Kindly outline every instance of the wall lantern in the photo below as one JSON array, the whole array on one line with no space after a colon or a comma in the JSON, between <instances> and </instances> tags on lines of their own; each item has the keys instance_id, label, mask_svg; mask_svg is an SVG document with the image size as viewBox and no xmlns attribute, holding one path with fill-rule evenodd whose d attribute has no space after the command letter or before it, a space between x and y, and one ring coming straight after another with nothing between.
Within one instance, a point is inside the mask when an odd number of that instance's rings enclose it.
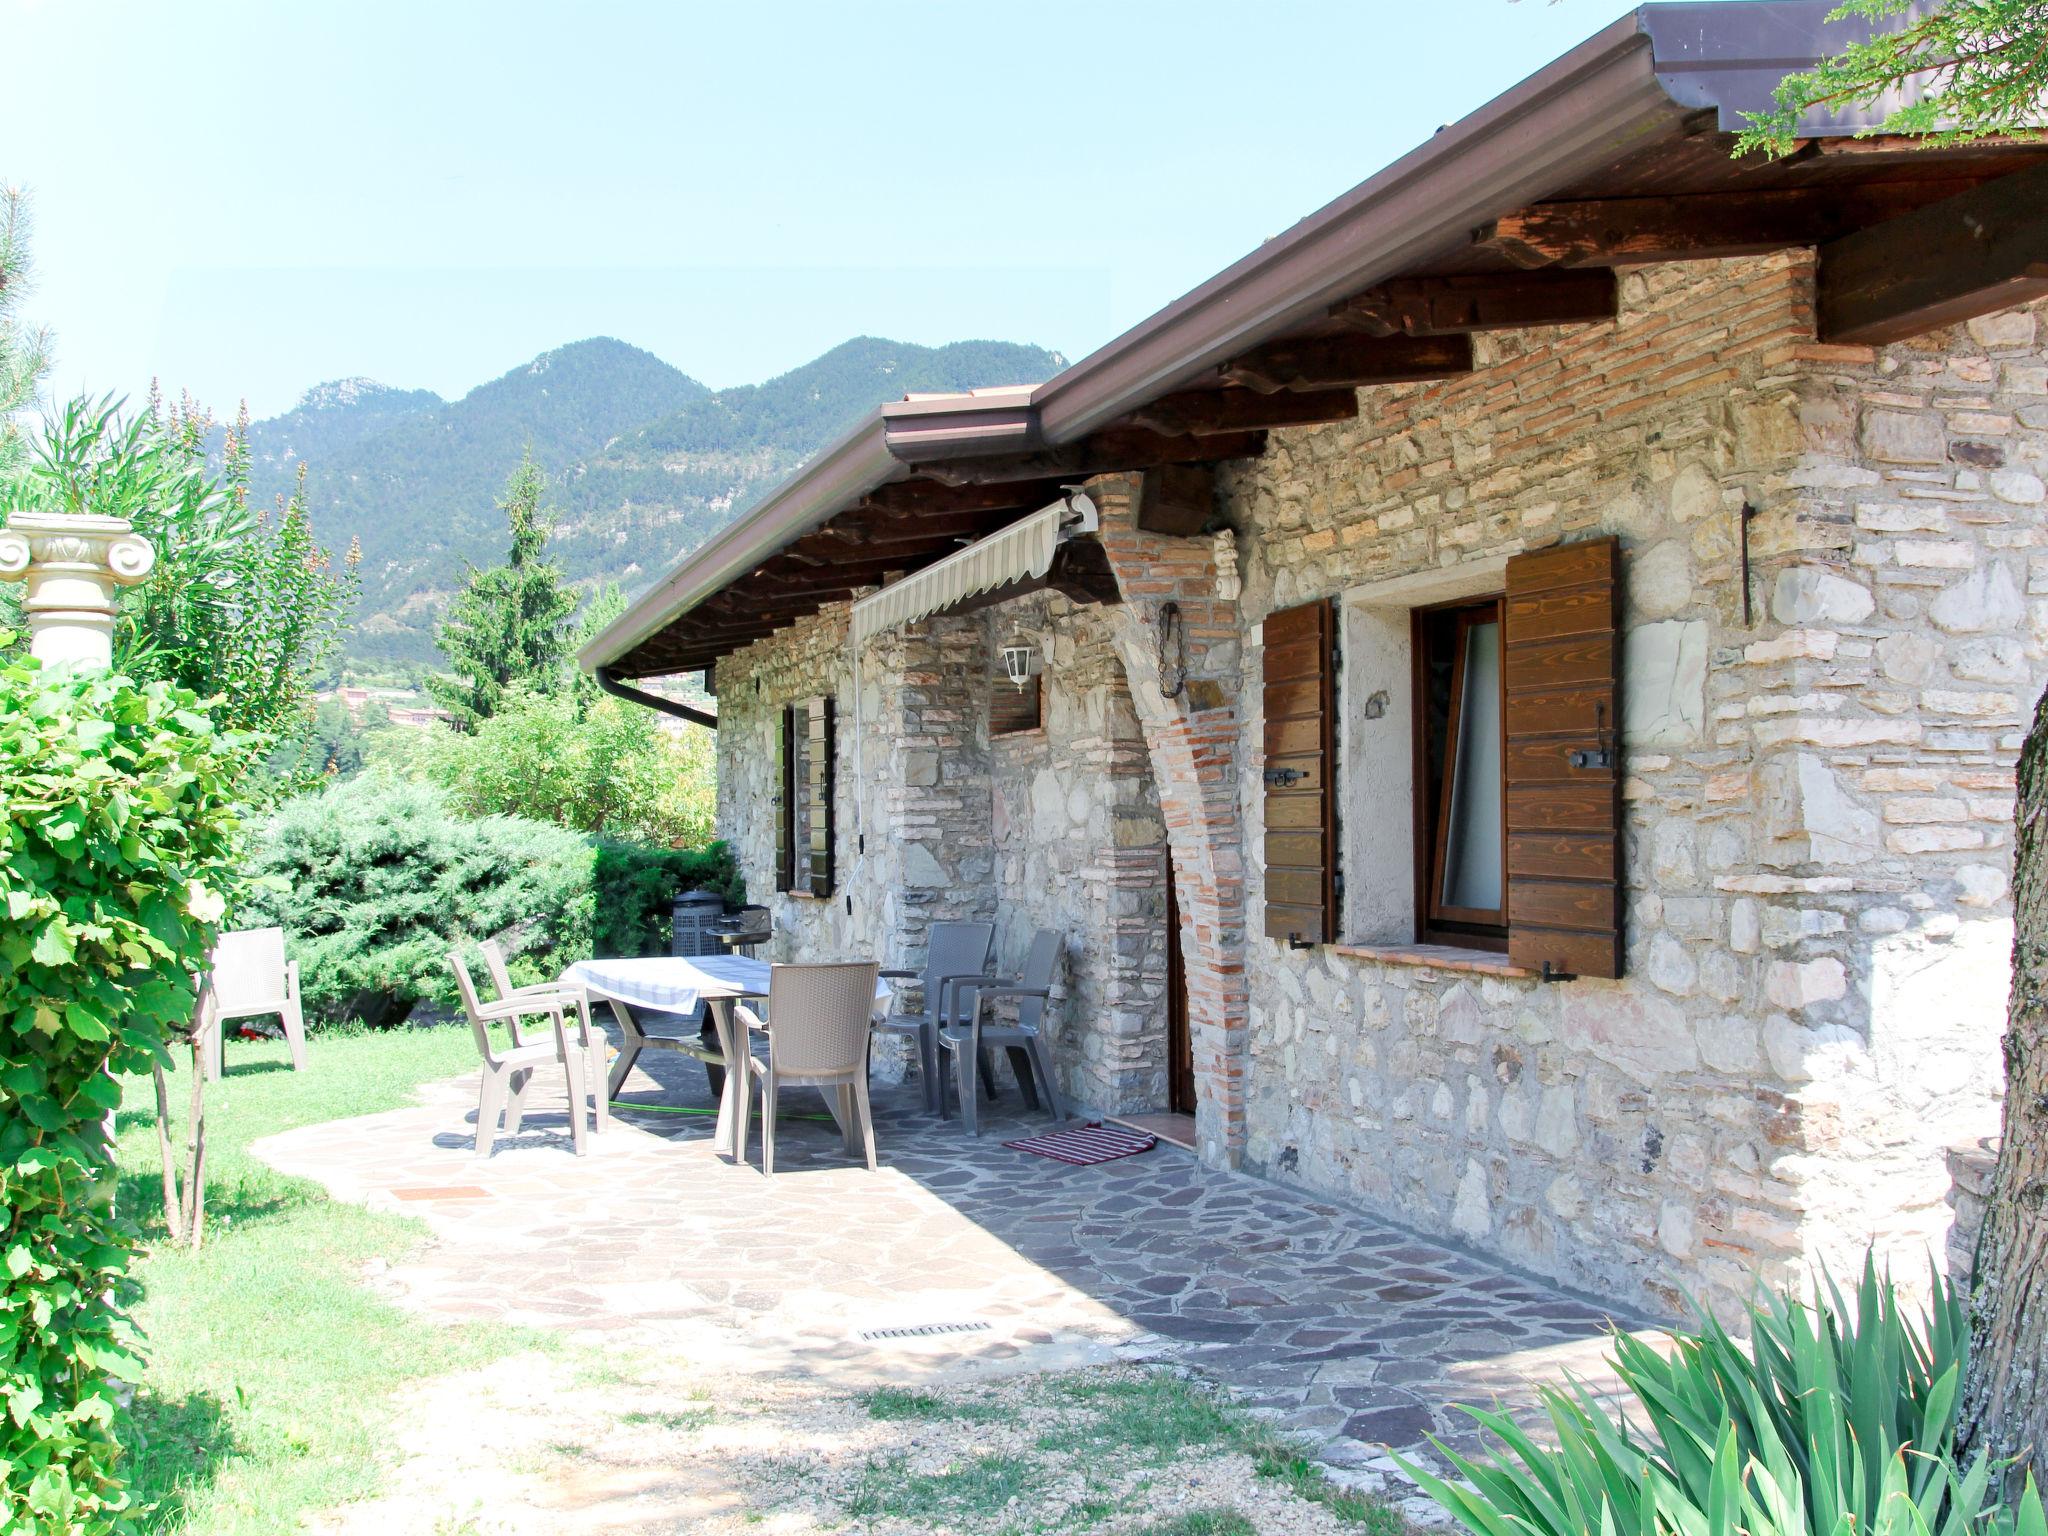
<instances>
[{"instance_id":1,"label":"wall lantern","mask_svg":"<svg viewBox=\"0 0 2048 1536\"><path fill-rule=\"evenodd\" d=\"M1030 678L1040 672L1041 665L1037 648L1026 645L1012 645L1003 648L1002 655L1005 671L1009 679L1021 692Z\"/></svg>"}]
</instances>

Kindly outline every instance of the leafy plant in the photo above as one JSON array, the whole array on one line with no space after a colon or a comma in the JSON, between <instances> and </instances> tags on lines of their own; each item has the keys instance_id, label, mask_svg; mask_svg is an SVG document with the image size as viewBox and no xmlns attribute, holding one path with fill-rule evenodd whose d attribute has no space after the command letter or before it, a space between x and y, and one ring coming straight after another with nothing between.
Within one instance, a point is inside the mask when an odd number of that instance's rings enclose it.
<instances>
[{"instance_id":1,"label":"leafy plant","mask_svg":"<svg viewBox=\"0 0 2048 1536\"><path fill-rule=\"evenodd\" d=\"M1968 1330L1960 1300L1937 1273L1925 1318L1908 1317L1891 1285L1868 1259L1852 1305L1828 1277L1811 1303L1769 1295L1752 1307L1748 1348L1702 1313L1697 1332L1679 1336L1669 1356L1639 1339L1617 1334L1613 1364L1644 1426L1614 1413L1584 1384L1544 1391L1543 1402L1557 1448L1545 1448L1503 1414L1466 1408L1508 1454L1481 1462L1444 1449L1463 1484L1403 1463L1425 1490L1476 1536L1767 1536L1962 1536L1972 1533L2048 1536L2041 1501L2030 1479L2015 1506L2002 1504L1988 1458L1958 1464L1955 1405L1966 1364Z\"/></svg>"},{"instance_id":2,"label":"leafy plant","mask_svg":"<svg viewBox=\"0 0 2048 1536\"><path fill-rule=\"evenodd\" d=\"M723 843L703 850L672 850L584 836L563 828L514 817L461 818L438 790L371 773L284 804L260 832L249 868L271 887L252 894L246 919L283 926L301 967L307 1007L321 1022L397 1023L421 1000L455 1001L445 954L456 945L495 935L506 939L519 980L538 980L593 954L665 953L669 907L677 892L700 886L729 891L738 881Z\"/></svg>"},{"instance_id":3,"label":"leafy plant","mask_svg":"<svg viewBox=\"0 0 2048 1536\"><path fill-rule=\"evenodd\" d=\"M40 382L51 364L48 332L27 326L19 319L19 307L29 288L29 215L26 194L17 188L0 183L0 484L17 475L26 459L25 443L13 418L35 404Z\"/></svg>"},{"instance_id":4,"label":"leafy plant","mask_svg":"<svg viewBox=\"0 0 2048 1536\"><path fill-rule=\"evenodd\" d=\"M660 844L700 847L712 838L715 815L715 743L711 732L694 726L677 733L664 728L650 710L602 697L588 703L577 693L538 694L521 690L508 695L495 715L481 721L470 736L438 729L407 741L413 770L442 787L456 812L469 816L514 815L582 831Z\"/></svg>"},{"instance_id":5,"label":"leafy plant","mask_svg":"<svg viewBox=\"0 0 2048 1536\"><path fill-rule=\"evenodd\" d=\"M97 1533L121 1529L127 1500L118 1475L111 1374L133 1379L137 1369L124 1319L133 1228L114 1211L112 1158L104 1126L120 1095L115 1074L142 1072L166 1058L165 1040L188 1026L202 969L234 878L238 783L256 743L216 728L190 693L161 680L140 686L99 669L45 669L19 656L0 672L0 1052L0 1533Z\"/></svg>"},{"instance_id":6,"label":"leafy plant","mask_svg":"<svg viewBox=\"0 0 2048 1536\"><path fill-rule=\"evenodd\" d=\"M1735 154L1759 150L1774 156L1788 154L1796 144L1798 123L1810 110L1875 105L1894 91L1916 87L1916 98L1890 111L1869 133L1925 135L1929 147L2038 127L2048 86L2048 0L1950 0L1936 8L1912 0L1846 0L1829 13L1828 20L1862 19L1877 25L1901 16L1906 24L1852 44L1812 70L1787 75L1776 89L1771 111L1745 114L1749 125L1736 141Z\"/></svg>"},{"instance_id":7,"label":"leafy plant","mask_svg":"<svg viewBox=\"0 0 2048 1536\"><path fill-rule=\"evenodd\" d=\"M338 573L313 537L301 483L297 494L270 512L249 508L247 455L238 436L230 433L220 473L209 467L205 443L212 422L188 403L168 411L153 397L148 410L129 416L110 398L71 401L48 422L22 489L28 502L41 510L125 517L156 549L158 565L147 583L124 590L116 623L115 664L131 677L169 681L211 701L211 712L223 728L282 737L302 736L310 725L312 690L341 637L341 624L353 596L353 561Z\"/></svg>"}]
</instances>

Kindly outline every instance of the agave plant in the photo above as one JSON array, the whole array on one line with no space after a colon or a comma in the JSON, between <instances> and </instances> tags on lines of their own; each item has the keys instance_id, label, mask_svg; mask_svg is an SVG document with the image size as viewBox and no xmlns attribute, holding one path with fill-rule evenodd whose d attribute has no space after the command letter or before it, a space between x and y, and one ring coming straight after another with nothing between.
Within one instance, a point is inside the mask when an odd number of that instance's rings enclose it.
<instances>
[{"instance_id":1,"label":"agave plant","mask_svg":"<svg viewBox=\"0 0 2048 1536\"><path fill-rule=\"evenodd\" d=\"M1542 1395L1557 1448L1543 1447L1503 1414L1465 1408L1506 1454L1476 1461L1438 1446L1464 1481L1452 1483L1408 1462L1404 1466L1433 1498L1477 1536L1880 1536L2048 1536L2048 1519L2031 1476L2019 1501L2005 1505L1985 1457L1959 1468L1955 1445L1957 1396L1966 1367L1968 1331L1961 1302L1938 1273L1925 1316L1909 1316L1891 1283L1867 1257L1853 1306L1827 1275L1812 1302L1768 1294L1752 1306L1747 1348L1698 1308L1696 1332L1678 1335L1670 1354L1627 1334L1616 1334L1613 1365L1645 1424L1641 1429L1578 1382Z\"/></svg>"}]
</instances>

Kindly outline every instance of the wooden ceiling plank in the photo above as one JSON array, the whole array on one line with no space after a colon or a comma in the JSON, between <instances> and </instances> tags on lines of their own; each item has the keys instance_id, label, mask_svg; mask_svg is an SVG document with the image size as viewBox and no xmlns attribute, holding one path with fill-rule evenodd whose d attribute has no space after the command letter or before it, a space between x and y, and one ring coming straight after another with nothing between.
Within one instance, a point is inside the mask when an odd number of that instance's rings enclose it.
<instances>
[{"instance_id":1,"label":"wooden ceiling plank","mask_svg":"<svg viewBox=\"0 0 2048 1536\"><path fill-rule=\"evenodd\" d=\"M1832 186L1538 203L1476 229L1473 243L1523 268L1620 265L1760 254L1787 247L1822 243L1971 189L1981 176Z\"/></svg>"},{"instance_id":2,"label":"wooden ceiling plank","mask_svg":"<svg viewBox=\"0 0 2048 1536\"><path fill-rule=\"evenodd\" d=\"M1618 282L1611 268L1544 268L1531 271L1398 278L1340 302L1329 310L1332 318L1369 336L1440 335L1612 320L1618 311Z\"/></svg>"},{"instance_id":3,"label":"wooden ceiling plank","mask_svg":"<svg viewBox=\"0 0 2048 1536\"><path fill-rule=\"evenodd\" d=\"M1817 331L1822 342L1885 344L2048 295L2048 165L2041 165L1982 185L1891 221L1855 232L1820 246L1817 279Z\"/></svg>"},{"instance_id":4,"label":"wooden ceiling plank","mask_svg":"<svg viewBox=\"0 0 2048 1536\"><path fill-rule=\"evenodd\" d=\"M1131 412L1124 423L1168 436L1316 424L1352 419L1358 414L1356 391L1345 389L1312 390L1272 393L1242 388L1226 388L1210 390L1191 390L1169 395Z\"/></svg>"},{"instance_id":5,"label":"wooden ceiling plank","mask_svg":"<svg viewBox=\"0 0 2048 1536\"><path fill-rule=\"evenodd\" d=\"M1472 342L1467 335L1413 337L1337 335L1278 340L1265 345L1225 365L1224 373L1236 382L1267 393L1290 389L1347 388L1433 379L1469 373L1473 366Z\"/></svg>"},{"instance_id":6,"label":"wooden ceiling plank","mask_svg":"<svg viewBox=\"0 0 2048 1536\"><path fill-rule=\"evenodd\" d=\"M878 487L852 510L887 514L993 511L1016 509L1035 510L1058 498L1062 486L1057 478L1025 476L1006 482L957 484L930 478L901 481Z\"/></svg>"},{"instance_id":7,"label":"wooden ceiling plank","mask_svg":"<svg viewBox=\"0 0 2048 1536\"><path fill-rule=\"evenodd\" d=\"M960 460L927 467L927 474L943 475L965 485L1043 476L1060 476L1076 479L1092 475L1150 468L1163 464L1206 462L1258 456L1264 452L1266 439L1260 430L1184 436L1164 435L1137 428L1107 428L1075 444L1021 455Z\"/></svg>"}]
</instances>

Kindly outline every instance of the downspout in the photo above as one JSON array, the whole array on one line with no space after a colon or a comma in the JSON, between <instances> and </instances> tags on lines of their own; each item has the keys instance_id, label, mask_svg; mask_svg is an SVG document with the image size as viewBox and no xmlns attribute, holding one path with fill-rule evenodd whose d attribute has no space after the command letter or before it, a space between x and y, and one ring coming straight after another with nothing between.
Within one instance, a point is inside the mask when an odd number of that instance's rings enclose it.
<instances>
[{"instance_id":1,"label":"downspout","mask_svg":"<svg viewBox=\"0 0 2048 1536\"><path fill-rule=\"evenodd\" d=\"M609 666L600 666L594 669L595 680L602 691L620 699L672 715L715 731L718 727L718 716L677 701L636 688L619 681L617 668Z\"/></svg>"}]
</instances>

